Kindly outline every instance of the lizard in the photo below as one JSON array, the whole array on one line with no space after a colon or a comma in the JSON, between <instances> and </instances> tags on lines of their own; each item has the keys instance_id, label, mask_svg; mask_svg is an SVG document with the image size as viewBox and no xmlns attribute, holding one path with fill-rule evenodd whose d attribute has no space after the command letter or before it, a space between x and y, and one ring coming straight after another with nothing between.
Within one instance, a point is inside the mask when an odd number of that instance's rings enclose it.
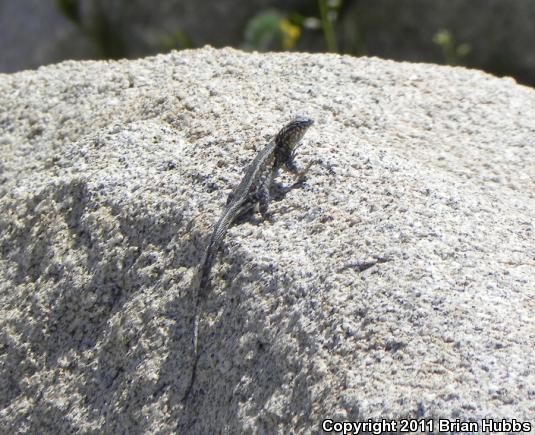
<instances>
[{"instance_id":1,"label":"lizard","mask_svg":"<svg viewBox=\"0 0 535 435\"><path fill-rule=\"evenodd\" d=\"M271 220L267 210L270 199L270 189L280 169L284 166L288 171L296 176L296 183L302 181L313 163L311 162L304 170L300 171L294 160L296 149L308 129L314 122L311 118L298 116L283 127L277 134L256 156L247 168L241 181L229 195L222 213L214 227L199 268L197 278L198 285L195 299L193 329L193 338L194 360L189 383L186 389L183 400L187 399L194 383L199 356L198 347L198 333L202 302L206 297L210 289L210 273L219 249L228 229L238 218L251 210L258 203L260 213L264 219Z\"/></svg>"}]
</instances>

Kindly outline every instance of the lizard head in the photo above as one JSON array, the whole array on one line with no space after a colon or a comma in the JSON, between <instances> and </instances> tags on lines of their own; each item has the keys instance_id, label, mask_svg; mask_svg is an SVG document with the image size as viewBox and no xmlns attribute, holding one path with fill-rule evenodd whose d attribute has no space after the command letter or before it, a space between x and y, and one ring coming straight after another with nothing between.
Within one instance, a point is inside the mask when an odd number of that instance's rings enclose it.
<instances>
[{"instance_id":1,"label":"lizard head","mask_svg":"<svg viewBox=\"0 0 535 435\"><path fill-rule=\"evenodd\" d=\"M306 117L298 116L282 128L279 132L276 137L276 142L282 145L291 149L295 147L303 137L307 130L314 122L311 118Z\"/></svg>"}]
</instances>

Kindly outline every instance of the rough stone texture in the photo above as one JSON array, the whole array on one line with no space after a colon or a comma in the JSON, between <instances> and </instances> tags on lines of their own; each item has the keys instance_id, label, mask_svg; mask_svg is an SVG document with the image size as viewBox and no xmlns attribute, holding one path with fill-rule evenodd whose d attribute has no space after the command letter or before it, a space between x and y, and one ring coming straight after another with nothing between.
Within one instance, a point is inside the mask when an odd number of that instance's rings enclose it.
<instances>
[{"instance_id":1,"label":"rough stone texture","mask_svg":"<svg viewBox=\"0 0 535 435\"><path fill-rule=\"evenodd\" d=\"M205 48L135 61L67 63L0 77L0 433L170 433L317 433L322 419L354 420L443 417L476 420L487 417L527 420L535 416L535 284L535 118L535 92L513 82L466 69L327 55L282 54L261 55ZM188 403L180 403L192 365L191 344L193 293L191 281L210 232L229 191L241 177L241 170L281 125L297 113L317 119L297 157L301 165L320 156L336 170L336 177L317 165L305 185L272 204L273 224L254 218L230 229L213 272L213 284L200 333L201 350L197 380ZM358 265L380 255L391 260L360 272Z\"/></svg>"}]
</instances>

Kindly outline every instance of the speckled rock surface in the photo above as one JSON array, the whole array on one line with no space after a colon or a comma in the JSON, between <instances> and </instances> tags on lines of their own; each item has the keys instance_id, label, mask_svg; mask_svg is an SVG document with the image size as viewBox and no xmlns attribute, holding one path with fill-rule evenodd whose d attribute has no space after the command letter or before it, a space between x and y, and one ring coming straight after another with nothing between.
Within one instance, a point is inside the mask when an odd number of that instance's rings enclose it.
<instances>
[{"instance_id":1,"label":"speckled rock surface","mask_svg":"<svg viewBox=\"0 0 535 435\"><path fill-rule=\"evenodd\" d=\"M262 55L207 48L134 61L66 63L0 78L0 433L318 433L323 419L362 421L369 419L446 418L477 421L489 417L527 421L535 415L535 236L535 92L511 81L464 69L327 55L286 54ZM196 382L188 402L181 402L192 365L191 342L193 299L192 279L212 226L243 168L284 122L299 113L316 119L296 157L300 165L320 157L336 171L334 177L320 165L314 167L305 186L272 203L273 223L254 218L230 229L213 271L213 292L209 295L200 332L201 354ZM363 264L376 258L389 260L362 271Z\"/></svg>"}]
</instances>

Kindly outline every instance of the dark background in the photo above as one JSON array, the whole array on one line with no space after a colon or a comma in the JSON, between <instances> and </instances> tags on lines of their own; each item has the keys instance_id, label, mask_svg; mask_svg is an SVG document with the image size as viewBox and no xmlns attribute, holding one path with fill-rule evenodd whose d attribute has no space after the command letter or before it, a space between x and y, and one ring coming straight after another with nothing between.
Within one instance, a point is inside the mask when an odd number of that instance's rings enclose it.
<instances>
[{"instance_id":1,"label":"dark background","mask_svg":"<svg viewBox=\"0 0 535 435\"><path fill-rule=\"evenodd\" d=\"M513 76L518 82L533 86L535 81L535 0L217 0L0 0L0 72L13 72L67 59L108 59L133 58L180 49L201 47L207 44L217 47L230 46L247 50L267 51L276 50L323 52L330 51L345 54L375 56L397 60L440 63L478 68L499 76Z\"/></svg>"}]
</instances>

